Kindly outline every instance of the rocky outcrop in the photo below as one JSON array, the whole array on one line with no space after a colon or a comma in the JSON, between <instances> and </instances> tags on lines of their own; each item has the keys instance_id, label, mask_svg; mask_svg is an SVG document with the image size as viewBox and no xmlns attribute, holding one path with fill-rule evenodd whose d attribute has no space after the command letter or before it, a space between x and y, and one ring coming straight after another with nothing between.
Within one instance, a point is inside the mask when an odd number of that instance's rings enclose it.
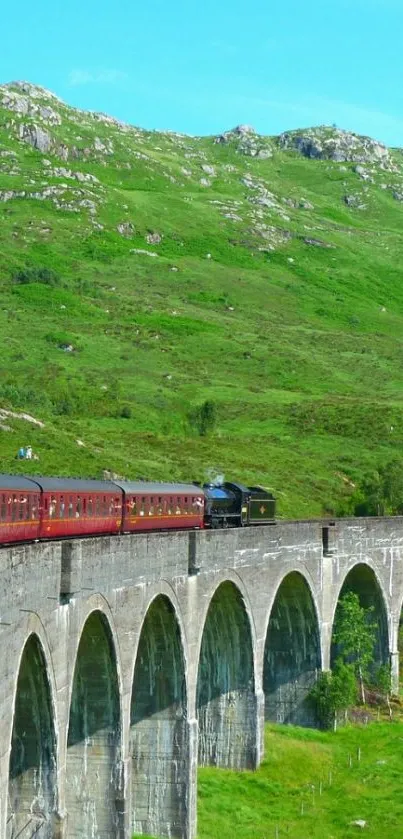
<instances>
[{"instance_id":1,"label":"rocky outcrop","mask_svg":"<svg viewBox=\"0 0 403 839\"><path fill-rule=\"evenodd\" d=\"M117 230L120 234L121 235L126 238L132 238L135 234L135 230L134 225L130 222L123 222L117 225Z\"/></svg>"},{"instance_id":2,"label":"rocky outcrop","mask_svg":"<svg viewBox=\"0 0 403 839\"><path fill-rule=\"evenodd\" d=\"M78 213L83 209L88 210L90 216L96 215L97 209L97 204L93 197L89 198L84 190L74 189L62 184L60 185L49 185L40 190L0 190L0 202L5 203L12 200L19 199L28 199L38 201L52 200L53 205L58 209Z\"/></svg>"},{"instance_id":3,"label":"rocky outcrop","mask_svg":"<svg viewBox=\"0 0 403 839\"><path fill-rule=\"evenodd\" d=\"M113 150L113 145L111 140L107 140L104 142L97 137L96 136L93 145L95 152L109 155L113 154L114 148Z\"/></svg>"},{"instance_id":4,"label":"rocky outcrop","mask_svg":"<svg viewBox=\"0 0 403 839\"><path fill-rule=\"evenodd\" d=\"M99 183L99 179L95 176L90 173L74 172L64 167L56 167L50 172L54 177L58 177L75 180L82 183Z\"/></svg>"},{"instance_id":5,"label":"rocky outcrop","mask_svg":"<svg viewBox=\"0 0 403 839\"><path fill-rule=\"evenodd\" d=\"M19 139L30 145L34 148L44 153L49 152L52 148L53 143L52 138L48 131L35 124L29 124L21 123L18 132Z\"/></svg>"},{"instance_id":6,"label":"rocky outcrop","mask_svg":"<svg viewBox=\"0 0 403 839\"><path fill-rule=\"evenodd\" d=\"M62 120L60 114L48 105L39 104L31 101L28 97L19 95L11 91L1 96L0 101L0 105L4 108L22 116L30 116L37 118L50 125L60 125Z\"/></svg>"},{"instance_id":7,"label":"rocky outcrop","mask_svg":"<svg viewBox=\"0 0 403 839\"><path fill-rule=\"evenodd\" d=\"M158 255L157 253L149 251L145 249L141 249L135 248L137 249L131 249L130 252L132 254L142 255L146 255L150 257L157 257Z\"/></svg>"},{"instance_id":8,"label":"rocky outcrop","mask_svg":"<svg viewBox=\"0 0 403 839\"><path fill-rule=\"evenodd\" d=\"M151 232L146 235L146 240L148 244L158 245L162 242L162 238L163 238L161 234L157 232Z\"/></svg>"},{"instance_id":9,"label":"rocky outcrop","mask_svg":"<svg viewBox=\"0 0 403 839\"><path fill-rule=\"evenodd\" d=\"M273 148L270 140L266 137L262 137L256 133L255 129L248 125L239 125L234 128L220 135L215 138L215 143L228 143L232 142L236 144L237 152L242 154L260 159L266 159L272 157L273 153Z\"/></svg>"},{"instance_id":10,"label":"rocky outcrop","mask_svg":"<svg viewBox=\"0 0 403 839\"><path fill-rule=\"evenodd\" d=\"M354 167L354 171L360 178L362 180L372 183L374 183L374 179L364 167L360 165L358 165Z\"/></svg>"},{"instance_id":11,"label":"rocky outcrop","mask_svg":"<svg viewBox=\"0 0 403 839\"><path fill-rule=\"evenodd\" d=\"M393 168L393 165L388 148L374 139L338 129L329 129L324 127L283 133L277 140L281 149L291 149L295 150L304 156L311 159L326 159L338 162L374 163L386 169Z\"/></svg>"},{"instance_id":12,"label":"rocky outcrop","mask_svg":"<svg viewBox=\"0 0 403 839\"><path fill-rule=\"evenodd\" d=\"M303 240L306 245L323 248L334 248L335 246L322 240L310 237L303 237Z\"/></svg>"},{"instance_id":13,"label":"rocky outcrop","mask_svg":"<svg viewBox=\"0 0 403 839\"><path fill-rule=\"evenodd\" d=\"M50 100L56 103L63 104L62 100L55 94L42 86L33 84L26 81L18 80L16 81L12 81L3 85L0 85L0 90L12 91L16 89L23 94L27 95L32 99L41 99Z\"/></svg>"},{"instance_id":14,"label":"rocky outcrop","mask_svg":"<svg viewBox=\"0 0 403 839\"><path fill-rule=\"evenodd\" d=\"M366 209L366 204L362 202L362 200L360 196L352 194L348 195L345 195L343 200L345 204L349 207L357 209Z\"/></svg>"}]
</instances>

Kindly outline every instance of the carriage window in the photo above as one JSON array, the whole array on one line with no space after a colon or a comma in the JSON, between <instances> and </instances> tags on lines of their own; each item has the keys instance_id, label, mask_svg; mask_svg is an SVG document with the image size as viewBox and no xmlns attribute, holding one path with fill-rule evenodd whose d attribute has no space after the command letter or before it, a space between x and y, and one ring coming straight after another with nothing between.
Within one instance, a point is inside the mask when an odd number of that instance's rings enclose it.
<instances>
[{"instance_id":1,"label":"carriage window","mask_svg":"<svg viewBox=\"0 0 403 839\"><path fill-rule=\"evenodd\" d=\"M91 516L93 515L93 499L90 497L88 500L88 515Z\"/></svg>"},{"instance_id":2,"label":"carriage window","mask_svg":"<svg viewBox=\"0 0 403 839\"><path fill-rule=\"evenodd\" d=\"M161 515L163 514L163 508L162 497L158 497L158 501L157 510L158 514Z\"/></svg>"},{"instance_id":3,"label":"carriage window","mask_svg":"<svg viewBox=\"0 0 403 839\"><path fill-rule=\"evenodd\" d=\"M114 514L114 500L112 497L109 502L109 515L113 516Z\"/></svg>"},{"instance_id":4,"label":"carriage window","mask_svg":"<svg viewBox=\"0 0 403 839\"><path fill-rule=\"evenodd\" d=\"M26 521L30 519L30 515L31 499L30 495L28 493L26 500L25 517Z\"/></svg>"},{"instance_id":5,"label":"carriage window","mask_svg":"<svg viewBox=\"0 0 403 839\"><path fill-rule=\"evenodd\" d=\"M177 515L181 514L181 500L178 496L176 499L175 513Z\"/></svg>"},{"instance_id":6,"label":"carriage window","mask_svg":"<svg viewBox=\"0 0 403 839\"><path fill-rule=\"evenodd\" d=\"M63 518L64 518L65 513L65 509L64 496L61 496L60 499L60 517Z\"/></svg>"},{"instance_id":7,"label":"carriage window","mask_svg":"<svg viewBox=\"0 0 403 839\"><path fill-rule=\"evenodd\" d=\"M141 500L141 505L140 516L144 516L145 514L145 504L146 500L145 497L142 497Z\"/></svg>"},{"instance_id":8,"label":"carriage window","mask_svg":"<svg viewBox=\"0 0 403 839\"><path fill-rule=\"evenodd\" d=\"M17 517L17 496L13 494L12 500L11 517L12 521L15 521Z\"/></svg>"},{"instance_id":9,"label":"carriage window","mask_svg":"<svg viewBox=\"0 0 403 839\"><path fill-rule=\"evenodd\" d=\"M69 498L69 510L68 512L69 518L73 518L73 498L71 495Z\"/></svg>"},{"instance_id":10,"label":"carriage window","mask_svg":"<svg viewBox=\"0 0 403 839\"><path fill-rule=\"evenodd\" d=\"M85 498L83 498L83 515L86 515L87 501L87 499Z\"/></svg>"},{"instance_id":11,"label":"carriage window","mask_svg":"<svg viewBox=\"0 0 403 839\"><path fill-rule=\"evenodd\" d=\"M26 498L22 495L20 495L19 502L19 519L22 520L25 518L25 510Z\"/></svg>"},{"instance_id":12,"label":"carriage window","mask_svg":"<svg viewBox=\"0 0 403 839\"><path fill-rule=\"evenodd\" d=\"M137 516L137 499L133 496L128 502L128 513L133 517Z\"/></svg>"},{"instance_id":13,"label":"carriage window","mask_svg":"<svg viewBox=\"0 0 403 839\"><path fill-rule=\"evenodd\" d=\"M6 520L7 514L6 497L3 493L2 497L1 506L1 518L3 521Z\"/></svg>"},{"instance_id":14,"label":"carriage window","mask_svg":"<svg viewBox=\"0 0 403 839\"><path fill-rule=\"evenodd\" d=\"M187 515L188 511L188 497L184 497L184 511Z\"/></svg>"},{"instance_id":15,"label":"carriage window","mask_svg":"<svg viewBox=\"0 0 403 839\"><path fill-rule=\"evenodd\" d=\"M154 497L150 497L149 502L150 506L149 507L149 515L153 515L154 513Z\"/></svg>"},{"instance_id":16,"label":"carriage window","mask_svg":"<svg viewBox=\"0 0 403 839\"><path fill-rule=\"evenodd\" d=\"M171 496L168 501L168 507L167 511L170 516L173 512L173 499Z\"/></svg>"},{"instance_id":17,"label":"carriage window","mask_svg":"<svg viewBox=\"0 0 403 839\"><path fill-rule=\"evenodd\" d=\"M50 501L49 508L49 517L52 518L56 515L56 510L57 502L55 497L52 497Z\"/></svg>"},{"instance_id":18,"label":"carriage window","mask_svg":"<svg viewBox=\"0 0 403 839\"><path fill-rule=\"evenodd\" d=\"M100 516L101 508L100 504L100 500L99 496L97 496L95 502L95 514L96 516Z\"/></svg>"},{"instance_id":19,"label":"carriage window","mask_svg":"<svg viewBox=\"0 0 403 839\"><path fill-rule=\"evenodd\" d=\"M38 497L37 495L33 495L32 499L31 514L31 518L34 520L36 517L38 509Z\"/></svg>"},{"instance_id":20,"label":"carriage window","mask_svg":"<svg viewBox=\"0 0 403 839\"><path fill-rule=\"evenodd\" d=\"M82 502L80 497L78 495L77 499L76 508L76 518L79 518L81 514L82 510Z\"/></svg>"}]
</instances>

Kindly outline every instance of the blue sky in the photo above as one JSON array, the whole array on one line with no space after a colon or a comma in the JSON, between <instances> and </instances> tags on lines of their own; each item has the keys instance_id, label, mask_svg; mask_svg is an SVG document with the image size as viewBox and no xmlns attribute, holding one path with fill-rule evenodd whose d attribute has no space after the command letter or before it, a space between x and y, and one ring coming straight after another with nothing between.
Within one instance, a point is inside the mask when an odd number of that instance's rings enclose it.
<instances>
[{"instance_id":1,"label":"blue sky","mask_svg":"<svg viewBox=\"0 0 403 839\"><path fill-rule=\"evenodd\" d=\"M148 0L147 4L126 0L42 0L34 5L31 0L20 0L2 7L2 48L0 54L0 80L25 79L44 85L75 106L103 111L146 128L169 128L194 134L215 134L242 122L251 124L261 133L274 134L290 128L326 123L368 134L392 145L403 145L403 65L401 45L403 30L403 0L252 0Z\"/></svg>"}]
</instances>

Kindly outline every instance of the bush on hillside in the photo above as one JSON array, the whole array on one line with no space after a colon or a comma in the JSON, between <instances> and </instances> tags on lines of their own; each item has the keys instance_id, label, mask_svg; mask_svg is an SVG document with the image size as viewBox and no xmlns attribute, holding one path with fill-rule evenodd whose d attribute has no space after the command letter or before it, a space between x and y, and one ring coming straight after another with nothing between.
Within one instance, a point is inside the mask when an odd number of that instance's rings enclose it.
<instances>
[{"instance_id":1,"label":"bush on hillside","mask_svg":"<svg viewBox=\"0 0 403 839\"><path fill-rule=\"evenodd\" d=\"M355 703L357 696L357 685L353 665L344 663L341 658L336 660L332 671L325 671L320 673L316 683L308 696L314 707L318 723L323 728L337 727L338 714L345 712Z\"/></svg>"},{"instance_id":2,"label":"bush on hillside","mask_svg":"<svg viewBox=\"0 0 403 839\"><path fill-rule=\"evenodd\" d=\"M14 284L24 285L32 283L41 283L53 287L61 285L62 280L59 274L52 269L45 267L32 267L34 266L20 269L13 273L12 277Z\"/></svg>"},{"instance_id":3,"label":"bush on hillside","mask_svg":"<svg viewBox=\"0 0 403 839\"><path fill-rule=\"evenodd\" d=\"M354 515L359 516L403 515L403 460L397 459L381 466L375 471L364 478L361 485L351 499Z\"/></svg>"},{"instance_id":4,"label":"bush on hillside","mask_svg":"<svg viewBox=\"0 0 403 839\"><path fill-rule=\"evenodd\" d=\"M205 436L215 428L217 420L217 415L215 403L211 400L207 400L200 405L197 406L190 412L189 417L190 424L197 430L200 436Z\"/></svg>"}]
</instances>

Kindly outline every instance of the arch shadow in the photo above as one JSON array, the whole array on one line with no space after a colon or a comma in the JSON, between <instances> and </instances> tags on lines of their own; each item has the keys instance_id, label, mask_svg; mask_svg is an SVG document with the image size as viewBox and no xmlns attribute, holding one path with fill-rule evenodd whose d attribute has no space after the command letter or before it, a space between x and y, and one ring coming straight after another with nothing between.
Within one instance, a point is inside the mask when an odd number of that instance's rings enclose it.
<instances>
[{"instance_id":1,"label":"arch shadow","mask_svg":"<svg viewBox=\"0 0 403 839\"><path fill-rule=\"evenodd\" d=\"M255 768L257 761L257 735L258 727L255 689L253 644L251 627L245 604L240 590L233 582L224 581L216 588L209 605L203 629L199 658L196 701L199 730L199 764L236 768Z\"/></svg>"},{"instance_id":2,"label":"arch shadow","mask_svg":"<svg viewBox=\"0 0 403 839\"><path fill-rule=\"evenodd\" d=\"M308 696L321 667L321 654L319 620L313 595L309 584L303 574L293 570L284 577L278 587L271 610L267 629L264 654L263 685L265 697L265 719L282 723L290 723L307 726L316 724L313 707L309 701Z\"/></svg>"},{"instance_id":3,"label":"arch shadow","mask_svg":"<svg viewBox=\"0 0 403 839\"><path fill-rule=\"evenodd\" d=\"M190 790L189 730L187 722L187 693L183 644L179 623L172 601L164 594L158 594L149 606L144 619L139 640L134 671L131 702L130 727L131 789L131 833L185 837L187 833L187 815Z\"/></svg>"},{"instance_id":4,"label":"arch shadow","mask_svg":"<svg viewBox=\"0 0 403 839\"><path fill-rule=\"evenodd\" d=\"M119 688L116 655L111 628L105 615L96 609L87 618L82 631L76 657L70 707L66 760L66 807L68 816L66 835L67 839L103 839L120 835L123 806L120 796L119 766L121 729Z\"/></svg>"},{"instance_id":5,"label":"arch shadow","mask_svg":"<svg viewBox=\"0 0 403 839\"><path fill-rule=\"evenodd\" d=\"M12 839L29 830L31 835L37 834L46 839L53 837L56 822L57 794L56 740L50 684L44 651L39 638L35 633L31 633L24 646L20 662L16 689L9 769L9 806L7 820L7 836Z\"/></svg>"}]
</instances>

